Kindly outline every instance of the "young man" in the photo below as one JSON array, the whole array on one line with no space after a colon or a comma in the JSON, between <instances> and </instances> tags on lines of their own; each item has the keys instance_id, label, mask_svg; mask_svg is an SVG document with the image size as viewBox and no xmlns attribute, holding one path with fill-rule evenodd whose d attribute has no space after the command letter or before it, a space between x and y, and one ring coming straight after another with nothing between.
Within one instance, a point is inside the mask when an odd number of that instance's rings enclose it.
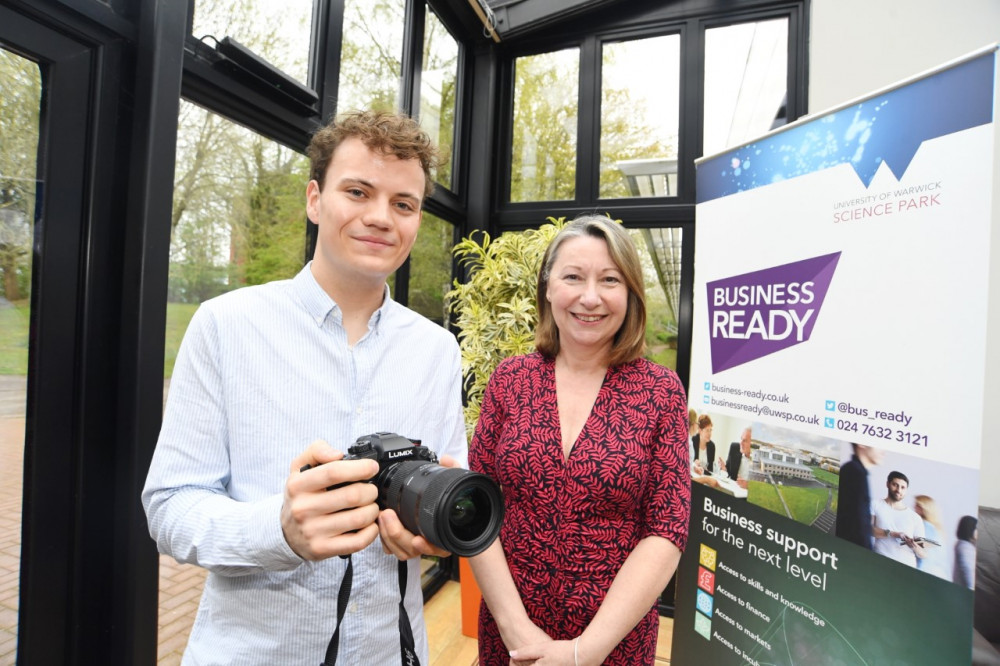
<instances>
[{"instance_id":1,"label":"young man","mask_svg":"<svg viewBox=\"0 0 1000 666\"><path fill-rule=\"evenodd\" d=\"M915 538L924 538L923 521L916 512L903 503L908 487L908 479L902 472L894 471L887 476L887 493L886 497L873 503L872 510L872 520L875 552L882 554L914 567L917 567L917 559L925 556L924 548Z\"/></svg>"},{"instance_id":2,"label":"young man","mask_svg":"<svg viewBox=\"0 0 1000 666\"><path fill-rule=\"evenodd\" d=\"M293 279L240 289L202 304L190 323L175 366L161 432L142 498L152 534L160 551L210 570L183 664L320 664L335 646L339 664L400 664L402 634L412 633L416 656L427 665L418 555L447 555L404 528L393 511L378 512L376 486L362 482L378 470L374 460L340 460L359 436L386 431L419 440L442 456L442 464L466 465L466 442L461 409L461 374L458 344L449 332L391 300L386 280L407 258L420 226L422 203L432 189L433 145L415 122L403 116L368 112L344 115L315 134L309 148L312 172L306 192L307 217L319 227L315 258ZM338 622L338 595L349 564L354 572L342 619Z\"/></svg>"}]
</instances>

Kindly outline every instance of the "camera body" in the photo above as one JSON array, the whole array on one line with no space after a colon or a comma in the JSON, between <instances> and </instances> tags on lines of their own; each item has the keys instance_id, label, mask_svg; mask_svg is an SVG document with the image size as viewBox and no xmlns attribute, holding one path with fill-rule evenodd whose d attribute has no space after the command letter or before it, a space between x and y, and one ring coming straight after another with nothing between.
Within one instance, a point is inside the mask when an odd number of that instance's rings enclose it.
<instances>
[{"instance_id":1,"label":"camera body","mask_svg":"<svg viewBox=\"0 0 1000 666\"><path fill-rule=\"evenodd\" d=\"M426 447L422 446L420 440L413 440L391 432L378 432L357 438L356 442L350 446L344 460L368 459L375 460L379 466L379 470L368 482L376 485L379 489L378 504L381 509L391 508L385 505L385 493L387 489L386 477L392 475L396 464L406 461L416 461L426 464L439 463L435 453Z\"/></svg>"},{"instance_id":2,"label":"camera body","mask_svg":"<svg viewBox=\"0 0 1000 666\"><path fill-rule=\"evenodd\" d=\"M371 459L378 463L379 471L368 481L378 487L377 504L381 510L393 509L406 529L421 535L434 545L457 555L468 557L478 554L487 548L499 534L504 512L503 499L500 488L490 477L463 469L441 467L435 453L419 442L391 432L378 432L360 437L349 448L344 460Z\"/></svg>"}]
</instances>

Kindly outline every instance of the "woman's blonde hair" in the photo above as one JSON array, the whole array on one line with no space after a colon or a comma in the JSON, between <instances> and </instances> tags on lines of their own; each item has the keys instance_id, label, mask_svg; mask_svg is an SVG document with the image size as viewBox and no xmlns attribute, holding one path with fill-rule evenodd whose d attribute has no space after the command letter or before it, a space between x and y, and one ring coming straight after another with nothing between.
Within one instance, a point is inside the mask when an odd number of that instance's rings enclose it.
<instances>
[{"instance_id":1,"label":"woman's blonde hair","mask_svg":"<svg viewBox=\"0 0 1000 666\"><path fill-rule=\"evenodd\" d=\"M599 215L585 215L575 219L562 228L549 245L544 255L538 277L537 294L538 322L535 335L535 348L545 356L554 358L559 352L559 334L550 304L546 297L552 267L563 244L569 239L588 236L605 240L609 254L621 274L628 293L626 313L622 325L615 335L608 363L613 366L629 362L641 356L645 349L645 329L646 323L645 290L641 264L637 250L627 230L620 224L607 217Z\"/></svg>"},{"instance_id":2,"label":"woman's blonde hair","mask_svg":"<svg viewBox=\"0 0 1000 666\"><path fill-rule=\"evenodd\" d=\"M932 497L925 495L917 495L914 499L915 506L919 508L923 518L939 529L942 527L941 518L941 513L936 501Z\"/></svg>"}]
</instances>

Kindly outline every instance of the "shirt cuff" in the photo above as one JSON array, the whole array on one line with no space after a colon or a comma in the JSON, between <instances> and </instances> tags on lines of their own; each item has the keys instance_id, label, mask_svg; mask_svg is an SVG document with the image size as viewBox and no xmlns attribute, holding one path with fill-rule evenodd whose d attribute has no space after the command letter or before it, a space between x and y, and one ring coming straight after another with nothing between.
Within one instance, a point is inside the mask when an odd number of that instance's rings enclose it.
<instances>
[{"instance_id":1,"label":"shirt cuff","mask_svg":"<svg viewBox=\"0 0 1000 666\"><path fill-rule=\"evenodd\" d=\"M294 569L304 562L290 547L285 539L281 523L281 509L283 502L283 496L279 494L255 503L248 517L248 522L245 534L247 552L252 554L256 564L266 570L285 571Z\"/></svg>"}]
</instances>

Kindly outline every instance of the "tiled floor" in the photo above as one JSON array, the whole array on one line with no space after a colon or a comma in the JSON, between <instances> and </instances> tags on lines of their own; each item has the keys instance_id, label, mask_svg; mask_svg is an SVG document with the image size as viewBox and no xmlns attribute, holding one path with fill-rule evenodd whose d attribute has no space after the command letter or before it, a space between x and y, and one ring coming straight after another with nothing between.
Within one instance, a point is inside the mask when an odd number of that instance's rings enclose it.
<instances>
[{"instance_id":1,"label":"tiled floor","mask_svg":"<svg viewBox=\"0 0 1000 666\"><path fill-rule=\"evenodd\" d=\"M24 417L0 417L0 665L7 666L15 663L18 605L22 479L22 460L24 425Z\"/></svg>"},{"instance_id":2,"label":"tiled floor","mask_svg":"<svg viewBox=\"0 0 1000 666\"><path fill-rule=\"evenodd\" d=\"M0 666L11 666L15 663L18 608L18 598L24 421L23 408L24 387L11 378L0 376ZM172 666L179 664L197 608L205 571L195 566L178 564L170 557L160 556L159 606L159 627L158 666ZM458 582L449 582L428 603L425 609L431 653L430 666L471 666L476 663L476 640L461 634L461 615ZM661 622L656 664L669 664L672 621L664 618ZM20 396L12 397L20 389Z\"/></svg>"}]
</instances>

